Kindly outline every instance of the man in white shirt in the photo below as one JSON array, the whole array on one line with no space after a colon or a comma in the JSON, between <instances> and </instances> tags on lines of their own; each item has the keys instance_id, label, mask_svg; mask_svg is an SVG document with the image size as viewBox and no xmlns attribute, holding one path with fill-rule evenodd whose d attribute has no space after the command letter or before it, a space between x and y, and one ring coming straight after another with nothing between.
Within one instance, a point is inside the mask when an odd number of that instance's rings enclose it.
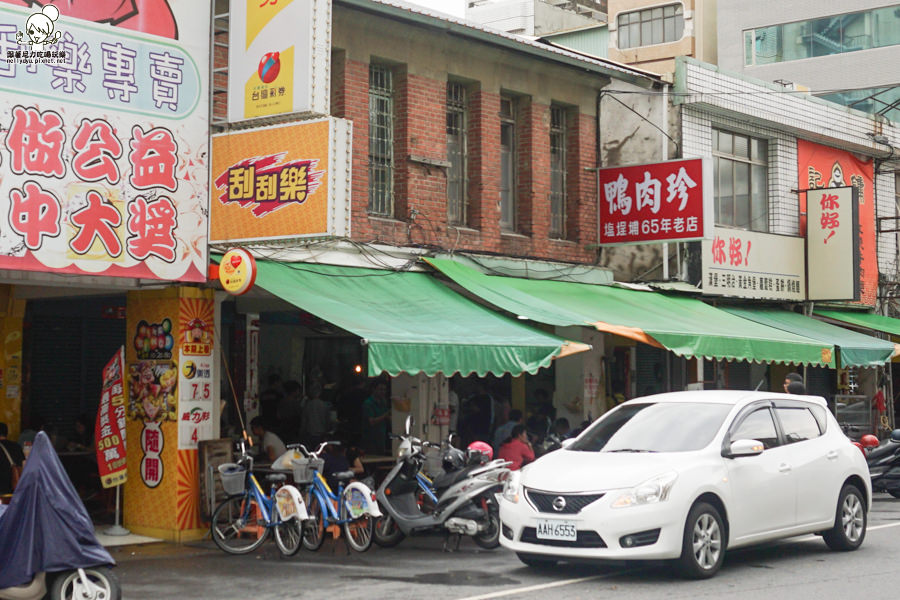
<instances>
[{"instance_id":1,"label":"man in white shirt","mask_svg":"<svg viewBox=\"0 0 900 600\"><path fill-rule=\"evenodd\" d=\"M265 429L263 418L256 416L250 422L251 431L253 435L260 439L260 458L268 461L270 464L287 451L286 446L278 436L274 433Z\"/></svg>"}]
</instances>

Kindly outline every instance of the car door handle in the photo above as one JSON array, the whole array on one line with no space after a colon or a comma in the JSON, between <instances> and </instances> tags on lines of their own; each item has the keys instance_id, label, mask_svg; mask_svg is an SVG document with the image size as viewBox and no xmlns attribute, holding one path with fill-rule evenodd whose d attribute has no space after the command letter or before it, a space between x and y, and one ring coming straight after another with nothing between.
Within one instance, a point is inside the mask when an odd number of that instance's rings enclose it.
<instances>
[{"instance_id":1,"label":"car door handle","mask_svg":"<svg viewBox=\"0 0 900 600\"><path fill-rule=\"evenodd\" d=\"M783 473L790 472L792 468L789 464L783 463L779 466L778 470Z\"/></svg>"},{"instance_id":2,"label":"car door handle","mask_svg":"<svg viewBox=\"0 0 900 600\"><path fill-rule=\"evenodd\" d=\"M834 460L838 459L839 455L839 454L836 450L832 450L826 454L826 458L829 460Z\"/></svg>"}]
</instances>

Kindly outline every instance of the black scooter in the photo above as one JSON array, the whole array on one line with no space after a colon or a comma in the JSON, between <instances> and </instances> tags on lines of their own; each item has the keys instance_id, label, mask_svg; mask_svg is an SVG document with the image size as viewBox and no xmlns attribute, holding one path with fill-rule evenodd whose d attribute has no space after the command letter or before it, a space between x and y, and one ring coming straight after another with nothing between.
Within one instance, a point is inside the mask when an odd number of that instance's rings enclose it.
<instances>
[{"instance_id":1,"label":"black scooter","mask_svg":"<svg viewBox=\"0 0 900 600\"><path fill-rule=\"evenodd\" d=\"M871 478L873 491L886 492L896 498L900 498L900 429L894 429L887 440L880 445L868 451L866 457Z\"/></svg>"}]
</instances>

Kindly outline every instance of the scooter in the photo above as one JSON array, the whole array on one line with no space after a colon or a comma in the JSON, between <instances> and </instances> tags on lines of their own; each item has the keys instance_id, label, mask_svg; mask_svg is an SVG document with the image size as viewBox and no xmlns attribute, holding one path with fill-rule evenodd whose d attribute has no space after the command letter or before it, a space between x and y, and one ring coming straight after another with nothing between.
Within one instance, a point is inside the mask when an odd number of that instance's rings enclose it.
<instances>
[{"instance_id":1,"label":"scooter","mask_svg":"<svg viewBox=\"0 0 900 600\"><path fill-rule=\"evenodd\" d=\"M409 450L400 453L399 461L386 476L375 495L387 516L379 525L392 522L400 532L394 544L407 535L432 530L457 535L457 546L461 535L471 536L476 544L486 549L496 548L499 544L500 527L499 510L496 497L510 473L507 461L499 460L473 465L434 481L437 502L432 511L425 512L420 503L420 481L418 476L425 461L424 448L441 446L420 440L410 435L411 420L407 418L406 433L402 438L401 447L407 446ZM376 539L380 527L376 525ZM445 550L449 548L445 541Z\"/></svg>"},{"instance_id":2,"label":"scooter","mask_svg":"<svg viewBox=\"0 0 900 600\"><path fill-rule=\"evenodd\" d=\"M85 508L63 467L46 433L39 431L9 506L0 507L0 600L36 600L44 598L51 600L120 600L122 593L118 579L110 569L116 562L95 537L93 525Z\"/></svg>"},{"instance_id":3,"label":"scooter","mask_svg":"<svg viewBox=\"0 0 900 600\"><path fill-rule=\"evenodd\" d=\"M869 467L873 491L886 492L896 498L900 498L900 429L894 429L887 440L880 445L869 450L865 456Z\"/></svg>"}]
</instances>

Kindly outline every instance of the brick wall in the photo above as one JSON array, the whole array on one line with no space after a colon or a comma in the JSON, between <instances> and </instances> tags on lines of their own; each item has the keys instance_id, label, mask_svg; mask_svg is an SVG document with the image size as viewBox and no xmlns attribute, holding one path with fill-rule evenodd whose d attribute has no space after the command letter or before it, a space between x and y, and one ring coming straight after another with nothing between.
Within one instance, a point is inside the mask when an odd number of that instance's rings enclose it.
<instances>
[{"instance_id":1,"label":"brick wall","mask_svg":"<svg viewBox=\"0 0 900 600\"><path fill-rule=\"evenodd\" d=\"M332 113L354 122L353 182L351 228L353 240L529 257L576 262L593 262L596 252L586 247L596 241L596 187L593 173L584 169L593 167L595 159L595 129L593 116L573 114L569 130L568 165L567 240L550 240L549 105L533 101L528 95L518 98L517 149L517 232L501 234L499 226L500 154L500 94L481 90L477 82L467 86L468 148L467 224L463 227L448 226L446 169L434 163L447 160L446 119L446 79L417 73L403 65L394 65L394 212L392 217L376 217L368 214L368 63L347 58L345 52L333 52L332 77Z\"/></svg>"}]
</instances>

